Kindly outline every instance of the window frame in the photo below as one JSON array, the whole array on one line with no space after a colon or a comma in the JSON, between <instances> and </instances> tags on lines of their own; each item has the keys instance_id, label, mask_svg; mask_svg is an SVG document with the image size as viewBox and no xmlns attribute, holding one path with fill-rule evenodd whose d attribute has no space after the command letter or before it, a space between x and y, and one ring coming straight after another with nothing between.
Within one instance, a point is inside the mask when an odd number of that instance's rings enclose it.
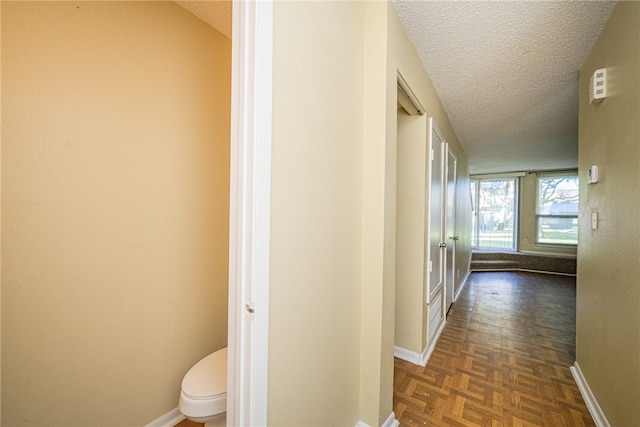
<instances>
[{"instance_id":1,"label":"window frame","mask_svg":"<svg viewBox=\"0 0 640 427\"><path fill-rule=\"evenodd\" d=\"M470 191L474 187L473 183L475 183L475 191L470 192L473 219L472 222L473 228L471 233L472 237L471 247L475 250L489 250L513 252L518 251L518 241L520 221L521 178L525 173L507 173L505 174L477 175L470 176ZM513 180L513 205L512 209L513 225L511 240L510 248L489 246L480 246L480 213L479 209L481 185L482 181L501 181L504 180Z\"/></svg>"},{"instance_id":2,"label":"window frame","mask_svg":"<svg viewBox=\"0 0 640 427\"><path fill-rule=\"evenodd\" d=\"M575 204L579 204L579 193L580 181L577 169L575 171L564 171L541 173L536 174L535 190L534 233L534 238L536 246L561 247L577 247L579 242L577 232L575 243L571 242L557 242L541 241L541 231L542 225L541 220L546 219L550 219L565 220L570 219L578 225L579 207L574 214L559 214L541 213L540 186L541 179L560 178L576 178L578 183L578 188L576 189Z\"/></svg>"}]
</instances>

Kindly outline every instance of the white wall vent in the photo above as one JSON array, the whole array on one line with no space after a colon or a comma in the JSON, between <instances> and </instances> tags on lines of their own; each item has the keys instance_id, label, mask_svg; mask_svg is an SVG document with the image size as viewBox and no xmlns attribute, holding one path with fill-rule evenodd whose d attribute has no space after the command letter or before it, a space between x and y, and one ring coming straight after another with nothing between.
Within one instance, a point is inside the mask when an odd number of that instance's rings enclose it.
<instances>
[{"instance_id":1,"label":"white wall vent","mask_svg":"<svg viewBox=\"0 0 640 427\"><path fill-rule=\"evenodd\" d=\"M606 68L602 68L595 71L590 79L589 88L589 95L590 103L598 103L602 101L606 96Z\"/></svg>"}]
</instances>

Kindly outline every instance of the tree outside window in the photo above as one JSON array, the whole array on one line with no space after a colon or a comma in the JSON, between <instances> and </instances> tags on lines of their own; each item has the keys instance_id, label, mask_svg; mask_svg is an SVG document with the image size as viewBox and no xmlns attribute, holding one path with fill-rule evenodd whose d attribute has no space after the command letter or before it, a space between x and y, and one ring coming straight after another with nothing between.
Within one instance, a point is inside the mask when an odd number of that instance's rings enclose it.
<instances>
[{"instance_id":1,"label":"tree outside window","mask_svg":"<svg viewBox=\"0 0 640 427\"><path fill-rule=\"evenodd\" d=\"M559 175L555 174L551 175L543 174L537 176L536 228L536 243L544 244L577 245L578 241L578 216L579 180L576 173Z\"/></svg>"},{"instance_id":2,"label":"tree outside window","mask_svg":"<svg viewBox=\"0 0 640 427\"><path fill-rule=\"evenodd\" d=\"M516 223L517 215L516 209L518 180L515 176L510 178L480 179L471 179L471 195L473 211L472 232L472 247L482 249L515 250Z\"/></svg>"}]
</instances>

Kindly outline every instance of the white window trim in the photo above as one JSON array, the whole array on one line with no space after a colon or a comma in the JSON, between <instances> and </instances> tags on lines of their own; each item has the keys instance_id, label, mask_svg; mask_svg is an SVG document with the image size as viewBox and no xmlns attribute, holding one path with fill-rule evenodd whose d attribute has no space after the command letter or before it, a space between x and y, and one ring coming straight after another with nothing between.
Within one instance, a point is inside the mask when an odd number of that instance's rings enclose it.
<instances>
[{"instance_id":1,"label":"white window trim","mask_svg":"<svg viewBox=\"0 0 640 427\"><path fill-rule=\"evenodd\" d=\"M536 173L535 194L534 229L534 246L542 248L546 247L549 248L576 248L578 243L557 243L543 242L539 241L539 218L554 217L551 215L544 215L539 213L539 178L569 177L574 176L579 177L578 170L572 170L570 171L561 171L539 172ZM561 217L574 218L578 221L578 214L574 215Z\"/></svg>"}]
</instances>

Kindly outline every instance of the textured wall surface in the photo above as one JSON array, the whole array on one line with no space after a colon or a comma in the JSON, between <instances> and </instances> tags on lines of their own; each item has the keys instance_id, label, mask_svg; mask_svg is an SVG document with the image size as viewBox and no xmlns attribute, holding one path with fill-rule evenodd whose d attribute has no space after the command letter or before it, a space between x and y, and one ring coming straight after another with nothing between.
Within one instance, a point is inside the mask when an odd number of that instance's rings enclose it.
<instances>
[{"instance_id":1,"label":"textured wall surface","mask_svg":"<svg viewBox=\"0 0 640 427\"><path fill-rule=\"evenodd\" d=\"M599 183L580 186L579 240L577 266L577 361L594 395L612 426L640 426L640 290L640 242L640 221L638 211L640 204L640 52L640 2L620 2L580 73L580 160L579 171L581 182L586 182L588 167L598 164L600 177ZM607 68L608 97L598 104L589 104L588 90L590 77L595 69ZM592 230L590 218L593 212L598 213L600 220L598 230Z\"/></svg>"},{"instance_id":2,"label":"textured wall surface","mask_svg":"<svg viewBox=\"0 0 640 427\"><path fill-rule=\"evenodd\" d=\"M199 358L226 345L227 314L230 64L230 40L171 2L2 2L2 425L113 425L142 425L176 408L182 377Z\"/></svg>"}]
</instances>

